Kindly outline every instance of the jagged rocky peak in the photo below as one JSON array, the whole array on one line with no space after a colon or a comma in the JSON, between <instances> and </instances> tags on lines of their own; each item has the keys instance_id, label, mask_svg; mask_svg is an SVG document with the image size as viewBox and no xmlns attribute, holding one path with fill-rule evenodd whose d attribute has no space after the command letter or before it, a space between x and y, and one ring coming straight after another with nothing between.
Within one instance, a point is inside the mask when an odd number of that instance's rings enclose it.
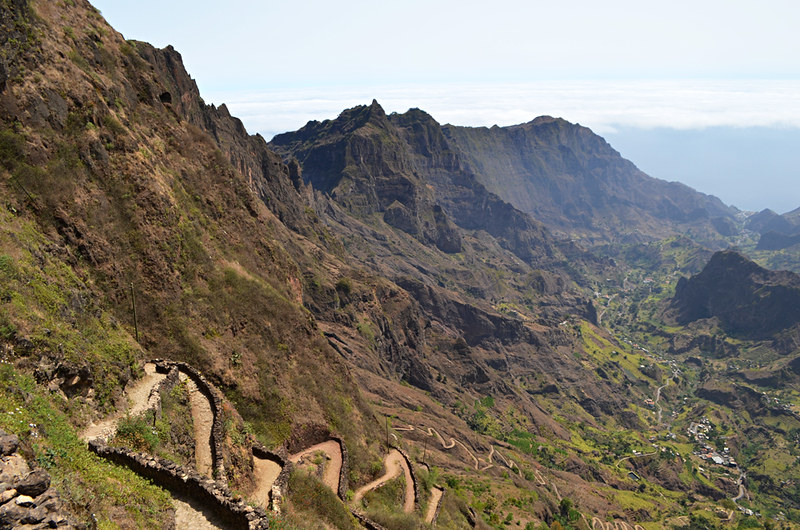
<instances>
[{"instance_id":1,"label":"jagged rocky peak","mask_svg":"<svg viewBox=\"0 0 800 530\"><path fill-rule=\"evenodd\" d=\"M542 225L486 189L465 165L461 156L441 127L430 115L418 109L387 116L377 103L361 106L342 112L337 119L323 122L311 122L298 131L277 136L270 145L285 157L295 157L302 164L304 180L333 199L352 214L363 218L379 212L387 224L428 242L446 252L455 252L460 248L458 228L466 230L484 230L525 261L558 254L557 246Z\"/></svg>"},{"instance_id":2,"label":"jagged rocky peak","mask_svg":"<svg viewBox=\"0 0 800 530\"><path fill-rule=\"evenodd\" d=\"M676 286L675 295L670 302L667 314L672 320L680 324L686 324L702 319L717 318L722 328L731 335L748 339L761 339L772 338L775 334L800 325L800 275L787 271L773 271L765 269L733 250L716 252L701 272L688 279L682 277Z\"/></svg>"}]
</instances>

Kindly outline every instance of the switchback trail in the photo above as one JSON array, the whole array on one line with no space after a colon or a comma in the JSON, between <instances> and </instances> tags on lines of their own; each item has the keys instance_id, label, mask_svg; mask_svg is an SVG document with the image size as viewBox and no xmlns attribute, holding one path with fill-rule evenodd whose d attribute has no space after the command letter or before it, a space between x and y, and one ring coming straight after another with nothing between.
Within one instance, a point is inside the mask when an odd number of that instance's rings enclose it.
<instances>
[{"instance_id":1,"label":"switchback trail","mask_svg":"<svg viewBox=\"0 0 800 530\"><path fill-rule=\"evenodd\" d=\"M94 440L101 440L106 443L114 436L120 419L126 415L135 416L147 410L151 405L151 396L153 389L167 376L157 372L155 364L147 362L144 366L145 375L131 386L125 389L124 396L128 403L127 411L121 411L102 421L89 425L80 435L81 439L87 442ZM223 530L227 527L197 501L172 494L172 503L175 509L175 520L176 528L190 528L194 530ZM195 413L194 399L192 405L193 422L196 426L201 420ZM210 462L210 426L206 442L208 449L208 458ZM208 470L204 472L198 467L198 471L203 472L209 475L212 466L208 465ZM195 385L193 394L199 393ZM211 415L210 423L213 423L213 415ZM212 413L208 405L208 414ZM181 378L185 377L181 371ZM200 445L196 439L196 446Z\"/></svg>"},{"instance_id":2,"label":"switchback trail","mask_svg":"<svg viewBox=\"0 0 800 530\"><path fill-rule=\"evenodd\" d=\"M354 498L355 502L360 501L367 492L375 489L387 482L397 477L402 473L405 478L405 495L403 509L405 513L410 513L414 511L415 497L414 484L408 462L402 454L396 449L392 449L384 460L384 465L386 469L386 473L377 479L358 489L355 493Z\"/></svg>"},{"instance_id":3,"label":"switchback trail","mask_svg":"<svg viewBox=\"0 0 800 530\"><path fill-rule=\"evenodd\" d=\"M428 427L426 432L423 427L419 430L429 436L435 436L441 444L443 449L448 450L456 446L456 444L462 447L474 462L474 469L479 470L480 461L474 454L464 443L451 437L448 445L436 429ZM406 427L394 427L395 430L400 431L413 431L416 429L410 424Z\"/></svg>"},{"instance_id":4,"label":"switchback trail","mask_svg":"<svg viewBox=\"0 0 800 530\"><path fill-rule=\"evenodd\" d=\"M427 508L427 512L425 518L425 522L428 524L432 524L434 518L439 504L442 498L443 494L443 490L437 487L432 487L431 492L431 497Z\"/></svg>"},{"instance_id":5,"label":"switchback trail","mask_svg":"<svg viewBox=\"0 0 800 530\"><path fill-rule=\"evenodd\" d=\"M304 457L319 451L324 453L328 461L324 464L323 479L323 483L332 489L334 493L338 493L339 481L342 465L342 455L341 448L338 442L334 440L328 440L328 441L312 446L302 451L290 456L290 461L296 464Z\"/></svg>"},{"instance_id":6,"label":"switchback trail","mask_svg":"<svg viewBox=\"0 0 800 530\"><path fill-rule=\"evenodd\" d=\"M118 412L102 421L92 423L79 435L83 441L100 440L107 442L115 435L119 420L126 415L135 416L145 411L149 405L151 391L161 381L165 379L166 375L157 373L154 363L146 363L144 367L145 375L125 389L124 396L128 403L128 410Z\"/></svg>"},{"instance_id":7,"label":"switchback trail","mask_svg":"<svg viewBox=\"0 0 800 530\"><path fill-rule=\"evenodd\" d=\"M214 417L209 399L204 395L190 377L181 371L179 375L180 379L186 386L189 396L194 429L195 447L195 466L198 472L209 477L212 477L213 462L211 444L211 434L214 421Z\"/></svg>"},{"instance_id":8,"label":"switchback trail","mask_svg":"<svg viewBox=\"0 0 800 530\"><path fill-rule=\"evenodd\" d=\"M261 458L254 454L253 456L254 472L256 480L256 488L251 497L258 505L265 509L269 509L269 500L272 486L282 470L280 464L268 458Z\"/></svg>"}]
</instances>

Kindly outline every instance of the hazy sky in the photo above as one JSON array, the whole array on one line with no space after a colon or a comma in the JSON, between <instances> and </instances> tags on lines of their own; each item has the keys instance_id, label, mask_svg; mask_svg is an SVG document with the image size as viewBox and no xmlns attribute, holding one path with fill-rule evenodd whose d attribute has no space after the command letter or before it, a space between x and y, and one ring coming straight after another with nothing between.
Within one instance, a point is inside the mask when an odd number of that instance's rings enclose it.
<instances>
[{"instance_id":1,"label":"hazy sky","mask_svg":"<svg viewBox=\"0 0 800 530\"><path fill-rule=\"evenodd\" d=\"M516 124L546 113L583 124L610 138L622 130L665 128L695 132L710 127L800 128L800 3L795 0L676 0L658 3L629 0L497 0L493 2L465 0L305 1L206 1L98 0L93 3L124 36L178 49L207 102L228 103L232 113L242 118L249 130L270 137L275 133L297 128L310 119L334 118L344 108L378 99L388 112L420 107L440 121L464 125ZM680 180L749 210L769 207L781 211L800 206L800 186L788 191L776 183L774 197L756 199L746 188L748 174L725 167L712 179L702 180L718 166L711 158L695 171L681 171ZM662 179L677 180L676 171L655 145L634 154L612 141L621 153ZM798 173L797 157L788 152L784 163L770 151L783 182ZM759 154L754 148L748 168L757 166ZM632 136L618 135L619 143Z\"/></svg>"}]
</instances>

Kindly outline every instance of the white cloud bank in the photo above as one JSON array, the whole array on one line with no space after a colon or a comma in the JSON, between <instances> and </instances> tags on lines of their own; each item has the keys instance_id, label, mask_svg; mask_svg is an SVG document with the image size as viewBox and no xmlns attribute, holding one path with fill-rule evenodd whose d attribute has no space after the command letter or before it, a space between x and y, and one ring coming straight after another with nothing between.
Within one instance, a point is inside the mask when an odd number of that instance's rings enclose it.
<instances>
[{"instance_id":1,"label":"white cloud bank","mask_svg":"<svg viewBox=\"0 0 800 530\"><path fill-rule=\"evenodd\" d=\"M232 114L241 118L250 133L259 132L268 139L278 133L297 129L309 121L335 118L343 109L377 100L387 112L404 112L413 106L425 110L441 123L474 126L509 125L527 122L540 115L551 115L590 127L599 134L613 133L618 127L697 129L719 126L736 127L781 127L800 128L800 80L773 81L753 80L708 81L682 80L678 81L586 81L540 82L513 84L467 84L412 86L337 87L267 90L252 92L222 92L206 94L209 102L226 103Z\"/></svg>"}]
</instances>

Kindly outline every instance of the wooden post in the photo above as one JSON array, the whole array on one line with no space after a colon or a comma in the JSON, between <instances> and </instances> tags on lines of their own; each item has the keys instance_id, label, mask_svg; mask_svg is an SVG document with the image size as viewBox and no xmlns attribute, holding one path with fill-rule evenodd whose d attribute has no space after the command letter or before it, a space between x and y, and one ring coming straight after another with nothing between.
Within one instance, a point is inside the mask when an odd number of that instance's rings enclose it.
<instances>
[{"instance_id":1,"label":"wooden post","mask_svg":"<svg viewBox=\"0 0 800 530\"><path fill-rule=\"evenodd\" d=\"M134 322L135 338L138 344L139 340L138 323L136 307L134 285L131 281L130 286L132 305L133 316Z\"/></svg>"}]
</instances>

